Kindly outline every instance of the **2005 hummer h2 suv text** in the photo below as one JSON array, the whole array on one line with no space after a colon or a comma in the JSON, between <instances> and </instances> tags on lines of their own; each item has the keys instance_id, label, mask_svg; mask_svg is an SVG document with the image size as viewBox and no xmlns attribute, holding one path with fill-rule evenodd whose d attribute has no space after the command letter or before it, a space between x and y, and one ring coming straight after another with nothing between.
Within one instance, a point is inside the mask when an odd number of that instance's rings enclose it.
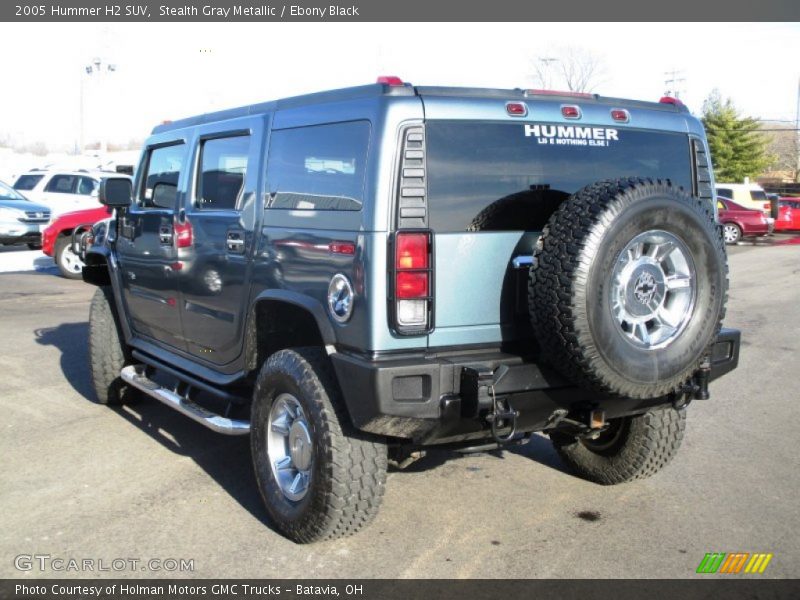
<instances>
[{"instance_id":1,"label":"2005 hummer h2 suv text","mask_svg":"<svg viewBox=\"0 0 800 600\"><path fill-rule=\"evenodd\" d=\"M376 84L259 104L159 125L147 142L134 180L108 178L101 184L100 201L116 209L114 219L97 229L85 256L84 281L99 286L91 305L90 348L92 378L100 403L120 403L143 391L221 434L250 434L253 466L264 504L275 525L292 540L307 542L351 534L373 519L382 498L389 459L403 467L434 444L474 451L524 441L535 431L548 434L561 458L580 476L605 485L651 476L667 464L682 442L687 404L708 397L708 382L737 367L740 332L721 328L727 293L727 256L716 218L708 148L701 124L672 98L653 103L542 91L414 87L395 78L381 78Z\"/></svg>"}]
</instances>

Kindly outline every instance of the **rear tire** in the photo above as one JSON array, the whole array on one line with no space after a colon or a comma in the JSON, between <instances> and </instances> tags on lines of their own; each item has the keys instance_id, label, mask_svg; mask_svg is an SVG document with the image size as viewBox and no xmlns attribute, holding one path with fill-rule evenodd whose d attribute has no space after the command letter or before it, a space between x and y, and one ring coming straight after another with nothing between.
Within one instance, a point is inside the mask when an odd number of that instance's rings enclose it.
<instances>
[{"instance_id":1,"label":"rear tire","mask_svg":"<svg viewBox=\"0 0 800 600\"><path fill-rule=\"evenodd\" d=\"M295 542L306 543L351 535L370 523L376 515L384 492L388 459L386 444L356 430L350 423L344 409L328 357L320 348L296 348L277 351L263 365L256 384L251 412L251 449L256 478L265 507L277 529Z\"/></svg>"},{"instance_id":2,"label":"rear tire","mask_svg":"<svg viewBox=\"0 0 800 600\"><path fill-rule=\"evenodd\" d=\"M725 223L723 226L723 236L726 244L731 245L735 245L741 240L743 235L740 227L734 223Z\"/></svg>"},{"instance_id":3,"label":"rear tire","mask_svg":"<svg viewBox=\"0 0 800 600\"><path fill-rule=\"evenodd\" d=\"M41 243L27 243L27 247L31 250L40 250L43 248L42 247Z\"/></svg>"},{"instance_id":4,"label":"rear tire","mask_svg":"<svg viewBox=\"0 0 800 600\"><path fill-rule=\"evenodd\" d=\"M602 485L613 485L649 477L661 470L673 459L681 444L685 428L685 411L669 407L652 410L641 415L610 420L611 427L596 440L580 440L560 432L552 432L550 436L556 451L564 463L580 477Z\"/></svg>"},{"instance_id":5,"label":"rear tire","mask_svg":"<svg viewBox=\"0 0 800 600\"><path fill-rule=\"evenodd\" d=\"M89 327L89 346L91 377L97 401L105 405L114 405L132 401L136 395L136 390L124 383L120 376L122 368L133 363L129 348L125 344L115 307L112 289L108 285L97 288L91 303Z\"/></svg>"},{"instance_id":6,"label":"rear tire","mask_svg":"<svg viewBox=\"0 0 800 600\"><path fill-rule=\"evenodd\" d=\"M71 237L67 236L63 236L56 239L54 250L54 259L61 275L66 278L76 280L82 279L82 268L84 264L80 257L73 252L71 242Z\"/></svg>"}]
</instances>

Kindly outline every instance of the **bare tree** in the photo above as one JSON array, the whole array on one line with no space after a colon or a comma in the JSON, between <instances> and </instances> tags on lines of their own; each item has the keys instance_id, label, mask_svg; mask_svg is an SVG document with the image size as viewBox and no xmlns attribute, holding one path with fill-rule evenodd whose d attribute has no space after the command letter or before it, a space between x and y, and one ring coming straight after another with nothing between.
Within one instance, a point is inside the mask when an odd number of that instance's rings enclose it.
<instances>
[{"instance_id":1,"label":"bare tree","mask_svg":"<svg viewBox=\"0 0 800 600\"><path fill-rule=\"evenodd\" d=\"M800 172L798 168L798 141L794 126L783 123L766 122L761 125L770 130L768 151L775 158L770 169L784 177L800 183Z\"/></svg>"},{"instance_id":2,"label":"bare tree","mask_svg":"<svg viewBox=\"0 0 800 600\"><path fill-rule=\"evenodd\" d=\"M562 86L568 91L579 92L591 92L603 81L605 69L602 59L584 48L572 46L568 46L556 50L545 56L539 57L533 61L533 77L536 84L546 89Z\"/></svg>"}]
</instances>

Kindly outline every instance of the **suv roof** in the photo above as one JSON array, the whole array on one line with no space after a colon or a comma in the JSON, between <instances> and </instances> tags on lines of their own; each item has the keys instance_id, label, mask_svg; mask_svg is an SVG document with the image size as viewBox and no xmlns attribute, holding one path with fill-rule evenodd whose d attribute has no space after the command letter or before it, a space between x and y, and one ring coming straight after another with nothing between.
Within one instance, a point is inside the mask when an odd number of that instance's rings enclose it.
<instances>
[{"instance_id":1,"label":"suv roof","mask_svg":"<svg viewBox=\"0 0 800 600\"><path fill-rule=\"evenodd\" d=\"M688 113L688 109L681 103L640 101L589 94L541 90L489 88L447 87L431 86L413 86L408 83L392 85L381 83L324 91L269 101L203 114L174 121L166 121L152 130L154 134L217 121L284 109L316 105L325 103L386 96L419 96L461 98L492 98L512 100L564 100L626 108L640 108L675 113Z\"/></svg>"}]
</instances>

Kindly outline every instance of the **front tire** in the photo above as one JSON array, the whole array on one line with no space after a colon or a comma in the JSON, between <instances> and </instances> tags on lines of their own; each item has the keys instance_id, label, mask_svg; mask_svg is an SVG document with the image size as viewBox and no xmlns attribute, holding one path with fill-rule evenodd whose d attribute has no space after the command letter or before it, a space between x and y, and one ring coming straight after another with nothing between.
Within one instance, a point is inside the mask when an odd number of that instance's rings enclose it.
<instances>
[{"instance_id":1,"label":"front tire","mask_svg":"<svg viewBox=\"0 0 800 600\"><path fill-rule=\"evenodd\" d=\"M134 398L136 391L124 383L120 376L122 368L133 363L129 348L125 345L115 307L112 289L108 286L97 288L91 303L89 327L89 347L91 378L98 403L106 405L115 405L130 401Z\"/></svg>"},{"instance_id":2,"label":"front tire","mask_svg":"<svg viewBox=\"0 0 800 600\"><path fill-rule=\"evenodd\" d=\"M251 414L251 450L256 477L262 498L273 523L284 535L298 543L307 543L351 535L372 521L378 510L384 492L388 458L385 444L355 430L345 413L328 357L318 348L284 349L272 355L263 365L256 384Z\"/></svg>"},{"instance_id":3,"label":"front tire","mask_svg":"<svg viewBox=\"0 0 800 600\"><path fill-rule=\"evenodd\" d=\"M71 241L71 237L63 236L56 240L54 251L54 259L61 275L66 278L70 279L77 280L82 278L82 269L84 264L78 255L73 252Z\"/></svg>"},{"instance_id":4,"label":"front tire","mask_svg":"<svg viewBox=\"0 0 800 600\"><path fill-rule=\"evenodd\" d=\"M685 428L685 411L669 407L652 410L642 415L614 419L609 422L610 428L596 440L580 440L556 430L549 435L556 451L564 463L580 477L602 485L613 485L650 477L662 469L673 459L681 444Z\"/></svg>"}]
</instances>

